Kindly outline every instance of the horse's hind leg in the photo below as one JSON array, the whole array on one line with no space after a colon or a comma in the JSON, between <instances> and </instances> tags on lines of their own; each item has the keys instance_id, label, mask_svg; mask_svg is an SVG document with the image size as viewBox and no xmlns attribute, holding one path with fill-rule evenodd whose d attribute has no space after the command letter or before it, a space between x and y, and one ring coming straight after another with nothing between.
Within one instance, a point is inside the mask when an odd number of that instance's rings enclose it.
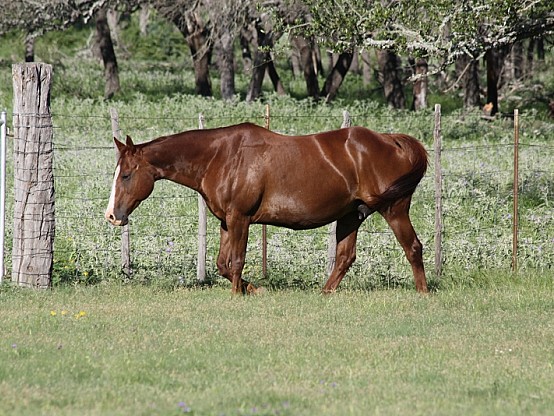
<instances>
[{"instance_id":1,"label":"horse's hind leg","mask_svg":"<svg viewBox=\"0 0 554 416\"><path fill-rule=\"evenodd\" d=\"M358 229L363 220L358 217L358 211L347 215L337 221L336 236L337 241L335 265L327 281L322 290L325 293L330 293L336 290L349 268L355 260L356 256L356 242Z\"/></svg>"},{"instance_id":2,"label":"horse's hind leg","mask_svg":"<svg viewBox=\"0 0 554 416\"><path fill-rule=\"evenodd\" d=\"M424 293L428 292L422 256L423 247L415 232L409 217L409 212L411 197L409 197L398 201L384 210L380 212L387 222L393 231L397 239L401 245L410 264L414 275L416 290Z\"/></svg>"}]
</instances>

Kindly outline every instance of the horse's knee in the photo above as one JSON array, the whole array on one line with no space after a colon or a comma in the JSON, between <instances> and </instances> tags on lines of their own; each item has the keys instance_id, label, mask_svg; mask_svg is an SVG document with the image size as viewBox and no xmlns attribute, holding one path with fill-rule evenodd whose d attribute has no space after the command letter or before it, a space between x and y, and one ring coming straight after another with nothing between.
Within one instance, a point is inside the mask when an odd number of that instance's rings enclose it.
<instances>
[{"instance_id":1,"label":"horse's knee","mask_svg":"<svg viewBox=\"0 0 554 416\"><path fill-rule=\"evenodd\" d=\"M226 257L224 257L220 256L217 261L217 267L220 275L227 278L229 277L229 263Z\"/></svg>"}]
</instances>

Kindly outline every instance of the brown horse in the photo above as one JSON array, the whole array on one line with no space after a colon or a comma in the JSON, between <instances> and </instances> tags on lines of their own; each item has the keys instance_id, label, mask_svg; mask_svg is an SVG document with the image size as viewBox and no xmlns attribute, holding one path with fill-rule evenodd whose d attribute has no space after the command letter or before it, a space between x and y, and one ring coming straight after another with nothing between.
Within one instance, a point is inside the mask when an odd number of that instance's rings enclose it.
<instances>
[{"instance_id":1,"label":"brown horse","mask_svg":"<svg viewBox=\"0 0 554 416\"><path fill-rule=\"evenodd\" d=\"M159 138L136 146L128 135L125 145L114 138L118 160L106 217L112 225L125 225L134 209L151 194L156 180L167 179L194 189L202 195L212 213L221 221L219 254L217 265L220 274L231 281L233 293L256 292L255 288L242 279L249 228L252 223L270 224L299 230L319 227L336 220L336 261L333 271L323 288L324 292L334 292L355 259L358 228L367 216L377 211L384 217L400 243L413 270L416 289L420 292L428 292L422 257L422 246L408 217L412 195L426 170L428 162L425 148L411 136L397 134L380 134L361 127L355 127L304 136L284 136L250 123L221 128L189 131Z\"/></svg>"}]
</instances>

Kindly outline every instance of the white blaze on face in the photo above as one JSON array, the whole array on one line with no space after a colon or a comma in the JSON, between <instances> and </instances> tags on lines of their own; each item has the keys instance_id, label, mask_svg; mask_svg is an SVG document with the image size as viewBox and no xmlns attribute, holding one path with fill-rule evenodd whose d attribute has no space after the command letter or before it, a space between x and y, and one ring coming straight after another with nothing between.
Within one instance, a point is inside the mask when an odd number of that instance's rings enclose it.
<instances>
[{"instance_id":1,"label":"white blaze on face","mask_svg":"<svg viewBox=\"0 0 554 416\"><path fill-rule=\"evenodd\" d=\"M115 171L113 183L107 209L105 215L106 218L111 221L111 218L113 218L115 201L116 185L117 180L120 174L120 165L118 164Z\"/></svg>"}]
</instances>

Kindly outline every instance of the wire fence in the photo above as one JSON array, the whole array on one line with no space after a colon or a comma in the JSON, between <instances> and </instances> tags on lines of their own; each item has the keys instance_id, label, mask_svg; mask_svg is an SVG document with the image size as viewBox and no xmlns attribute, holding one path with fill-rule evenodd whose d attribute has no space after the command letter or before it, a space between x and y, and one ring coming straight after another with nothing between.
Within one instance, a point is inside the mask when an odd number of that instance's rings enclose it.
<instances>
[{"instance_id":1,"label":"wire fence","mask_svg":"<svg viewBox=\"0 0 554 416\"><path fill-rule=\"evenodd\" d=\"M513 212L513 128L510 120L490 122L481 120L478 115L470 115L465 121L456 116L443 116L442 170L443 174L443 269L445 274L471 273L496 269L507 270L511 268ZM95 283L107 279L121 279L120 233L106 222L103 217L109 195L115 165L110 116L107 110L105 115L89 115L53 114L54 130L54 173L56 200L56 230L54 254L54 281ZM167 181L159 181L154 192L132 215L130 225L133 280L174 284L194 282L196 277L198 212L197 193ZM553 124L543 123L537 126L534 119L523 116L521 124L519 233L518 260L520 270L552 270L554 262L554 222L552 211L554 184L554 148L548 140L554 137ZM244 277L262 284L309 287L321 285L326 277L328 227L307 231L294 231L268 226L268 277L262 278L261 226L253 226L250 233ZM368 287L403 284L412 280L411 270L399 245L383 220L375 214L362 225L358 239L356 260L343 284L352 287ZM414 195L411 213L415 228L423 244L426 268L432 273L434 260L435 187L433 177L433 114L403 116L403 131L423 141L430 154L430 169ZM170 133L197 128L197 117L159 117L119 113L120 130L139 142ZM340 128L343 114L338 110L335 116L296 113L271 114L271 129L287 134L300 134ZM397 115L352 114L353 123L384 132L399 132ZM219 239L219 222L209 215L207 238L207 280L214 280L217 275L216 261ZM263 125L264 115L228 116L205 111L206 128L223 126L248 121ZM7 217L13 213L13 167L8 157L7 174ZM13 231L8 220L5 238L6 270L11 268L10 254ZM8 139L8 156L13 146ZM477 133L482 132L482 138L475 139Z\"/></svg>"}]
</instances>

